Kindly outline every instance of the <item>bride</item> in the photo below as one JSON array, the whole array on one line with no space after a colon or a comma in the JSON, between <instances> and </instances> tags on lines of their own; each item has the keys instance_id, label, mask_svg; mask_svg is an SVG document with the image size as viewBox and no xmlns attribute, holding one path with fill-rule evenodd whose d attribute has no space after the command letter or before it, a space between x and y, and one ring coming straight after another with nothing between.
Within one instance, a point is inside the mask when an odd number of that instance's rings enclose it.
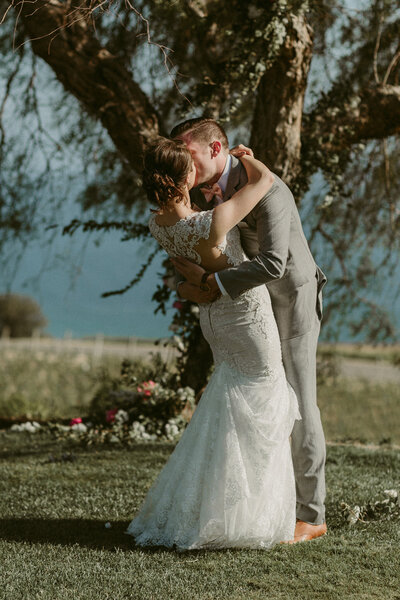
<instances>
[{"instance_id":1,"label":"bride","mask_svg":"<svg viewBox=\"0 0 400 600\"><path fill-rule=\"evenodd\" d=\"M168 461L148 493L138 514L129 525L127 533L132 535L138 545L162 545L180 550L207 548L269 548L276 543L293 539L295 524L295 486L289 438L295 420L300 418L294 392L287 383L282 363L279 336L266 286L262 285L247 291L234 300L224 295L213 303L200 305L200 322L203 334L210 345L213 353L215 368L193 417ZM143 183L150 202L156 200L159 207L150 217L149 226L152 234L171 257L183 256L204 267L207 272L215 272L246 260L235 225L243 219L272 186L275 177L262 163L248 156L240 157L248 175L248 183L229 200L211 210L200 212L191 207L189 191L194 185L196 173L190 152L182 141L159 138L146 151L144 163Z\"/></svg>"}]
</instances>

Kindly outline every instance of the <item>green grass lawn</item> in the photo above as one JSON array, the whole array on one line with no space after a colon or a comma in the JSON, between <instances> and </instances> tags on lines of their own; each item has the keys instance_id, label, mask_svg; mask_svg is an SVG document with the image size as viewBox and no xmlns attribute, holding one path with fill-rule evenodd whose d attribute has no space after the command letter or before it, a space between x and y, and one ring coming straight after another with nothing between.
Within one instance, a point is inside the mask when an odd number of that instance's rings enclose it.
<instances>
[{"instance_id":1,"label":"green grass lawn","mask_svg":"<svg viewBox=\"0 0 400 600\"><path fill-rule=\"evenodd\" d=\"M394 384L379 385L338 377L319 386L319 403L327 440L385 443L379 450L348 446L329 446L327 464L327 517L329 534L324 538L296 546L279 546L267 552L247 550L179 553L161 549L136 549L132 539L122 533L138 509L146 492L174 447L169 444L143 444L127 449L107 445L86 449L69 441L56 441L46 432L33 435L0 431L0 600L153 600L194 600L244 599L327 600L358 599L400 600L400 521L360 523L350 528L341 510L341 501L352 506L383 498L383 490L393 488L400 490L400 388ZM84 416L99 380L99 365L115 374L119 371L120 360L104 357L101 365L85 355L56 356L44 353L20 353L0 354L0 416L39 418ZM112 529L103 527L108 520Z\"/></svg>"},{"instance_id":2,"label":"green grass lawn","mask_svg":"<svg viewBox=\"0 0 400 600\"><path fill-rule=\"evenodd\" d=\"M338 446L328 448L327 473L327 507L329 534L324 538L303 544L278 546L268 552L251 550L203 551L178 553L161 549L146 550L134 548L133 539L122 533L137 510L149 486L173 449L167 444L138 445L130 449L104 447L88 449L54 441L48 434L27 435L1 432L0 440L0 599L12 600L122 600L129 599L158 600L283 599L287 600L400 599L399 521L360 523L350 528L341 512L340 503L362 504L379 497L386 488L400 488L400 451L393 449L372 449ZM60 461L61 455L71 452L73 461ZM111 530L103 527L108 520L112 523Z\"/></svg>"},{"instance_id":3,"label":"green grass lawn","mask_svg":"<svg viewBox=\"0 0 400 600\"><path fill-rule=\"evenodd\" d=\"M359 441L363 443L389 443L400 446L400 386L394 383L376 384L361 380L338 378L335 382L327 383L318 387L318 401L325 433L326 439L330 441Z\"/></svg>"}]
</instances>

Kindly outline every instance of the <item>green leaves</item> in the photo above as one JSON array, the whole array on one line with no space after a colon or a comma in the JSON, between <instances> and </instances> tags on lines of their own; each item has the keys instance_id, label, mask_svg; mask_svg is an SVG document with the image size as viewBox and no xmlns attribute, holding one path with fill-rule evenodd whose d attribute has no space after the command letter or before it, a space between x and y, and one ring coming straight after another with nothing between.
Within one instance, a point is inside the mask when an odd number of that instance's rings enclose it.
<instances>
[{"instance_id":1,"label":"green leaves","mask_svg":"<svg viewBox=\"0 0 400 600\"><path fill-rule=\"evenodd\" d=\"M374 521L381 521L400 520L400 501L399 492L393 488L389 490L384 490L383 494L384 498L379 500L371 501L364 505L358 506L360 505L351 506L344 502L341 503L341 508L344 515L350 526L353 526L359 522L366 523Z\"/></svg>"}]
</instances>

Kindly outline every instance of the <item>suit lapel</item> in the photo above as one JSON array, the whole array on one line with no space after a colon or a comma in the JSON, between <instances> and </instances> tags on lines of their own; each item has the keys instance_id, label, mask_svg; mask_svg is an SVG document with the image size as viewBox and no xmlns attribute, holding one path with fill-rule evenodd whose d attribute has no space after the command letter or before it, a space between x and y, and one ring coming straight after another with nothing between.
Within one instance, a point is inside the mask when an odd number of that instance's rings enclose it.
<instances>
[{"instance_id":1,"label":"suit lapel","mask_svg":"<svg viewBox=\"0 0 400 600\"><path fill-rule=\"evenodd\" d=\"M232 156L232 163L229 175L228 180L223 199L225 200L229 200L237 190L239 188L245 183L245 178L242 183L243 178L242 173L243 168L241 163L236 157Z\"/></svg>"}]
</instances>

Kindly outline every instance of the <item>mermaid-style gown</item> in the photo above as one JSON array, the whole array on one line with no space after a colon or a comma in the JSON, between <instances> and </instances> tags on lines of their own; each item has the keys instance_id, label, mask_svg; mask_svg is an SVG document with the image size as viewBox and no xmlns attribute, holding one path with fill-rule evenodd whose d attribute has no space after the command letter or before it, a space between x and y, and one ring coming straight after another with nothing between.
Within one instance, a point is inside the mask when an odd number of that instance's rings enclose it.
<instances>
[{"instance_id":1,"label":"mermaid-style gown","mask_svg":"<svg viewBox=\"0 0 400 600\"><path fill-rule=\"evenodd\" d=\"M138 545L160 545L179 549L224 548L234 547L268 548L278 542L293 539L295 523L295 485L289 438L295 419L300 418L295 395L287 383L282 363L279 337L267 289L264 285L249 290L233 301L228 295L211 304L200 305L200 322L203 334L212 348L215 368L193 416L171 456L148 493L138 514L129 525L127 533L133 535ZM194 249L201 238L208 238L213 214L211 210L194 214L168 227L157 226L154 214L149 221L151 233L171 256L184 256L200 264L200 257ZM236 227L227 234L225 242L220 248L231 265L239 264L246 258L241 247L239 233Z\"/></svg>"}]
</instances>

